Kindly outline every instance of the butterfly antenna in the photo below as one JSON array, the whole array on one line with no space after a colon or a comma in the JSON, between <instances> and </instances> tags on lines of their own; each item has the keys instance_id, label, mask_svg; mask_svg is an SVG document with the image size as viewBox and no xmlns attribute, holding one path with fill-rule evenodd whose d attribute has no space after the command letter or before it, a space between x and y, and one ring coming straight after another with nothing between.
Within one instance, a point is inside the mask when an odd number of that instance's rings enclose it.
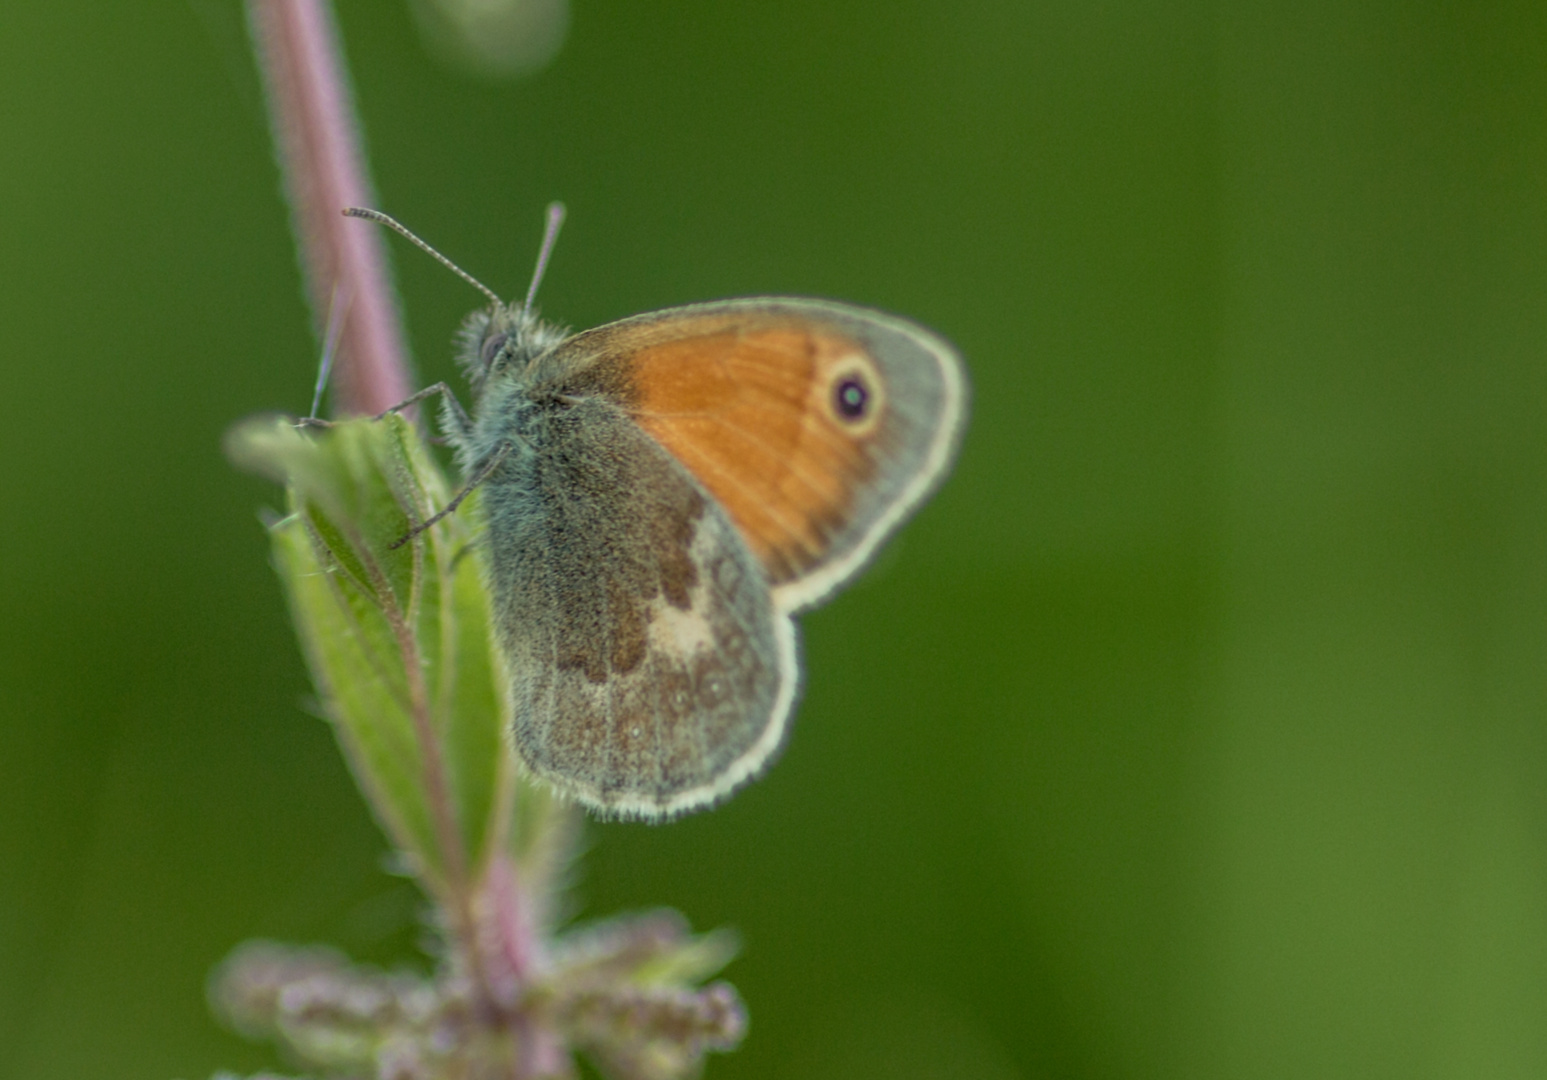
<instances>
[{"instance_id":1,"label":"butterfly antenna","mask_svg":"<svg viewBox=\"0 0 1547 1080\"><path fill-rule=\"evenodd\" d=\"M489 298L494 305L499 306L503 303L495 293L415 234L393 218L381 212L365 208L349 207L342 212L346 216L360 218L376 222L394 230L419 247L460 277L472 285Z\"/></svg>"},{"instance_id":2,"label":"butterfly antenna","mask_svg":"<svg viewBox=\"0 0 1547 1080\"><path fill-rule=\"evenodd\" d=\"M538 256L532 279L523 304L523 311L529 312L532 307L539 285L545 273L549 259L556 242L558 234L566 215L566 209L563 203L556 201L549 203L546 212L546 222L544 236Z\"/></svg>"},{"instance_id":3,"label":"butterfly antenna","mask_svg":"<svg viewBox=\"0 0 1547 1080\"><path fill-rule=\"evenodd\" d=\"M317 417L322 398L329 379L348 306L348 298L343 304L339 304L338 287L336 282L330 302L328 325L325 334L324 347L308 417Z\"/></svg>"}]
</instances>

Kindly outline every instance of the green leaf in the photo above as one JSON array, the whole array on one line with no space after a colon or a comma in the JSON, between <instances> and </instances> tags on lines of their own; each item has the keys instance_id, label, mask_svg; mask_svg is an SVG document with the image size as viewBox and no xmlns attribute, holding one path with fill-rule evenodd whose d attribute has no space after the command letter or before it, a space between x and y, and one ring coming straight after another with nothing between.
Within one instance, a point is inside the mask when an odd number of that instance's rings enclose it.
<instances>
[{"instance_id":1,"label":"green leaf","mask_svg":"<svg viewBox=\"0 0 1547 1080\"><path fill-rule=\"evenodd\" d=\"M392 546L450 499L450 486L412 425L395 415L379 420L350 420L320 431L301 432L284 419L258 419L238 426L227 442L236 463L287 483L290 514L271 527L275 559L315 682L359 784L394 843L411 856L432 890L465 885L479 875L495 845L507 842L517 799L514 762L502 735L509 721L501 660L490 635L488 598L475 543L478 509L476 492L454 513L407 544Z\"/></svg>"}]
</instances>

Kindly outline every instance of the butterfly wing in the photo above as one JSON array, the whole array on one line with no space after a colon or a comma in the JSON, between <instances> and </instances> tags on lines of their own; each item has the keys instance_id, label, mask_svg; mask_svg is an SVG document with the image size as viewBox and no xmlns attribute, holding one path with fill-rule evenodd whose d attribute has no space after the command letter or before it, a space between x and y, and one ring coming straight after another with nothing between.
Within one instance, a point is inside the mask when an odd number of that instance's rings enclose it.
<instances>
[{"instance_id":1,"label":"butterfly wing","mask_svg":"<svg viewBox=\"0 0 1547 1080\"><path fill-rule=\"evenodd\" d=\"M778 608L791 612L820 602L859 570L882 542L938 485L953 459L965 419L967 383L959 357L947 342L917 325L879 312L827 301L785 298L749 298L682 307L643 315L576 335L540 362L572 393L602 392L625 407L636 423L681 462L722 506L764 568Z\"/></svg>"},{"instance_id":2,"label":"butterfly wing","mask_svg":"<svg viewBox=\"0 0 1547 1080\"><path fill-rule=\"evenodd\" d=\"M780 746L794 700L798 678L794 625L771 601L765 575L728 518L685 469L605 396L554 407L523 430L528 452L488 478L483 491L495 626L508 661L514 709L513 740L519 756L534 773L603 815L659 819L711 804L756 774Z\"/></svg>"}]
</instances>

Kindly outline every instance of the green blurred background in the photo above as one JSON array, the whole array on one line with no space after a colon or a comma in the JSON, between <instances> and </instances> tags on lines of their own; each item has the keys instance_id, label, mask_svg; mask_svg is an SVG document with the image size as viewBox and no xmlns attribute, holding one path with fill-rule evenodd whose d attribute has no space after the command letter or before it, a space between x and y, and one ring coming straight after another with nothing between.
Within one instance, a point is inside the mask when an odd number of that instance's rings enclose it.
<instances>
[{"instance_id":1,"label":"green blurred background","mask_svg":"<svg viewBox=\"0 0 1547 1080\"><path fill-rule=\"evenodd\" d=\"M959 343L975 377L975 413L956 476L860 585L805 621L809 688L783 761L724 808L665 827L595 826L579 892L585 917L666 903L703 928L734 924L747 946L729 973L752 1009L745 1048L710 1064L710 1077L1532 1077L1547 1068L1547 4L1515 3L810 0L577 4L568 41L549 69L521 83L483 84L429 57L404 4L344 0L339 9L384 205L506 296L524 288L547 199L564 198L572 214L543 292L547 313L580 327L663 305L763 291L834 296L911 314ZM246 413L305 409L316 360L239 7L228 1L5 0L0 22L0 326L7 414L0 447L0 1076L164 1080L280 1064L208 1019L202 988L209 967L245 937L331 942L381 964L413 960L417 911L322 724L300 708L309 690L254 512L278 494L221 459L221 432ZM398 272L422 379L453 377L447 340L477 294L398 244Z\"/></svg>"}]
</instances>

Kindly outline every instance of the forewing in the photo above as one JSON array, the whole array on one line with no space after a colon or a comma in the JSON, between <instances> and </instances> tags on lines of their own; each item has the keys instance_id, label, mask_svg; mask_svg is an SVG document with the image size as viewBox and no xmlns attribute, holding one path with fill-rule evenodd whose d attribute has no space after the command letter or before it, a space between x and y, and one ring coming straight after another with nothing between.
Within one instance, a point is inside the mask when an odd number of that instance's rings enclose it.
<instances>
[{"instance_id":1,"label":"forewing","mask_svg":"<svg viewBox=\"0 0 1547 1080\"><path fill-rule=\"evenodd\" d=\"M945 340L905 320L854 306L806 299L752 298L670 309L616 323L572 337L548 358L556 377L572 393L600 392L623 405L640 426L685 465L723 507L763 566L779 607L787 612L816 603L851 576L943 477L954 455L965 416L966 381L958 355ZM845 415L838 396L857 392L858 415Z\"/></svg>"}]
</instances>

